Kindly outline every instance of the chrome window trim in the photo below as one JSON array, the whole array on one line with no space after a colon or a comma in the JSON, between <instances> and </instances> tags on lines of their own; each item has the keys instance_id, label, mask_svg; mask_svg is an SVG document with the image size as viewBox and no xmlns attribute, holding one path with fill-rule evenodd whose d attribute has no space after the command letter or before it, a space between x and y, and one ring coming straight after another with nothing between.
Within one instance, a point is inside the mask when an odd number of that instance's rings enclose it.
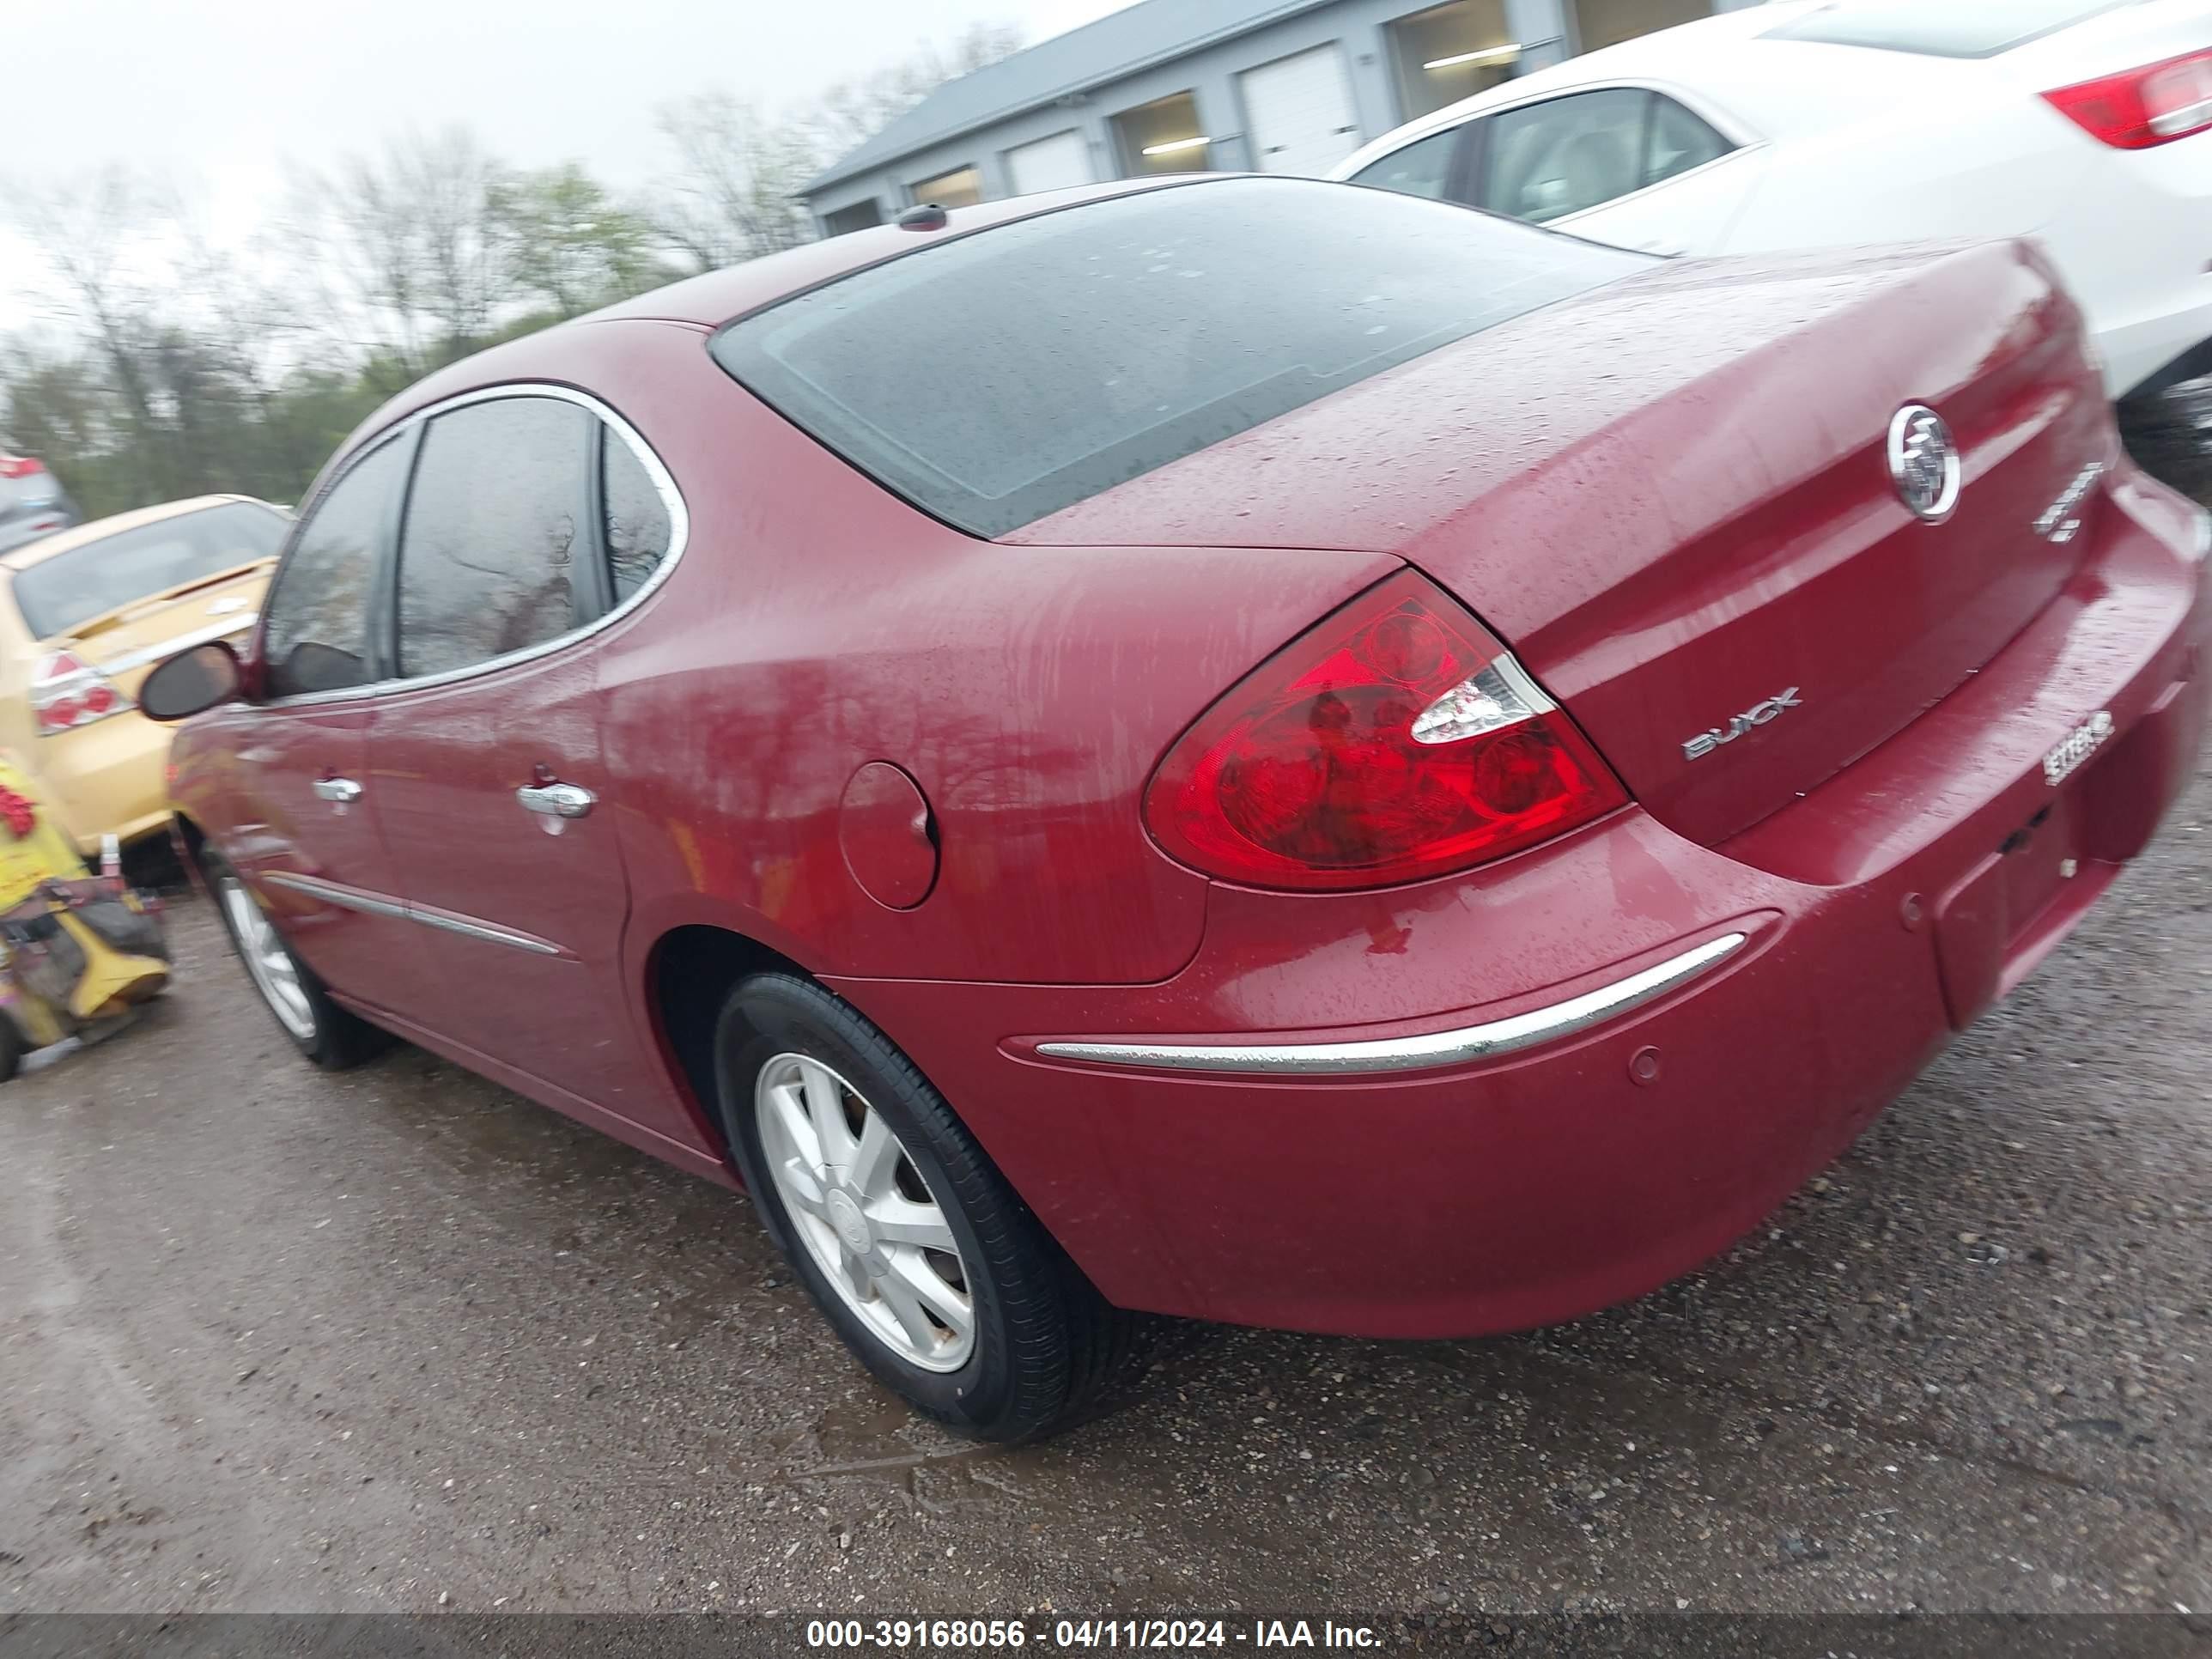
<instances>
[{"instance_id":1,"label":"chrome window trim","mask_svg":"<svg viewBox=\"0 0 2212 1659\"><path fill-rule=\"evenodd\" d=\"M541 955L560 956L559 947L542 939L493 926L416 908L403 901L366 893L315 878L279 872L264 874L261 878L265 884L294 890L340 907L369 914L416 922L434 928Z\"/></svg>"},{"instance_id":2,"label":"chrome window trim","mask_svg":"<svg viewBox=\"0 0 2212 1659\"><path fill-rule=\"evenodd\" d=\"M149 663L156 663L191 648L251 630L258 622L258 612L248 612L203 626L155 646L140 648L98 665L101 672L108 674L122 673Z\"/></svg>"},{"instance_id":3,"label":"chrome window trim","mask_svg":"<svg viewBox=\"0 0 2212 1659\"><path fill-rule=\"evenodd\" d=\"M1555 1005L1476 1025L1405 1037L1328 1043L1249 1044L1190 1044L1160 1039L1120 1042L1052 1042L1038 1044L1036 1052L1045 1058L1160 1070L1280 1075L1346 1076L1428 1069L1508 1054L1574 1034L1655 1000L1735 954L1748 941L1747 933L1732 931L1631 976Z\"/></svg>"},{"instance_id":4,"label":"chrome window trim","mask_svg":"<svg viewBox=\"0 0 2212 1659\"><path fill-rule=\"evenodd\" d=\"M550 382L513 381L454 395L409 414L362 444L297 520L304 526L333 489L364 459L413 428L461 407L513 398L543 398L574 404L592 414L621 439L644 468L670 516L669 550L639 588L592 622L535 645L461 668L417 677L399 676L335 690L270 698L253 706L270 709L319 707L456 683L530 662L592 636L634 611L661 587L689 546L689 510L671 472L646 441L621 415L592 394ZM282 565L271 577L270 595L283 573ZM404 540L405 526L403 514L397 533Z\"/></svg>"},{"instance_id":5,"label":"chrome window trim","mask_svg":"<svg viewBox=\"0 0 2212 1659\"><path fill-rule=\"evenodd\" d=\"M1668 97L1701 118L1735 146L1730 154L1769 146L1772 141L1710 100L1704 93L1667 78L1627 75L1577 82L1573 85L1538 89L1477 112L1474 118L1492 117L1567 96L1611 89L1640 90Z\"/></svg>"}]
</instances>

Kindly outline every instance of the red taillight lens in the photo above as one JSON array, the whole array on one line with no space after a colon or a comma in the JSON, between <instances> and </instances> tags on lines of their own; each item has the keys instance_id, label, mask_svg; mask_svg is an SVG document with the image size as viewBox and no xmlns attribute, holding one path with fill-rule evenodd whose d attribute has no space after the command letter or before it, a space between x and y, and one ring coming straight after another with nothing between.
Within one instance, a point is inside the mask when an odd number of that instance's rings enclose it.
<instances>
[{"instance_id":1,"label":"red taillight lens","mask_svg":"<svg viewBox=\"0 0 2212 1659\"><path fill-rule=\"evenodd\" d=\"M1474 619L1421 575L1407 570L1386 580L1318 625L1232 689L1171 748L1149 785L1144 806L1148 828L1169 854L1212 876L1261 887L1329 890L1385 885L1463 869L1542 842L1627 803L1626 793L1581 733Z\"/></svg>"},{"instance_id":2,"label":"red taillight lens","mask_svg":"<svg viewBox=\"0 0 2212 1659\"><path fill-rule=\"evenodd\" d=\"M44 471L42 464L34 458L0 455L0 478L19 478L31 476Z\"/></svg>"},{"instance_id":3,"label":"red taillight lens","mask_svg":"<svg viewBox=\"0 0 2212 1659\"><path fill-rule=\"evenodd\" d=\"M2116 148L2142 150L2212 129L2212 50L2196 52L2148 66L2044 93L2045 100L2101 142Z\"/></svg>"},{"instance_id":4,"label":"red taillight lens","mask_svg":"<svg viewBox=\"0 0 2212 1659\"><path fill-rule=\"evenodd\" d=\"M30 698L39 734L51 735L96 721L134 706L104 675L66 649L51 653L39 665L31 680Z\"/></svg>"}]
</instances>

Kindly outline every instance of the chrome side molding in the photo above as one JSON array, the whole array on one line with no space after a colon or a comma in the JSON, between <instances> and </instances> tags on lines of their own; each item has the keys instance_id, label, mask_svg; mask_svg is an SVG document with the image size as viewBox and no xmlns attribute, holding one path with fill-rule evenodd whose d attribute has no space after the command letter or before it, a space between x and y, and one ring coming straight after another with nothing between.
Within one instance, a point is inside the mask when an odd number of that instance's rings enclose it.
<instances>
[{"instance_id":1,"label":"chrome side molding","mask_svg":"<svg viewBox=\"0 0 2212 1659\"><path fill-rule=\"evenodd\" d=\"M1731 957L1747 943L1747 934L1730 932L1630 976L1559 1003L1480 1024L1411 1036L1328 1043L1197 1044L1161 1040L1109 1042L1054 1042L1039 1044L1036 1052L1045 1058L1149 1069L1273 1075L1343 1076L1434 1068L1513 1053L1577 1033L1650 1002Z\"/></svg>"},{"instance_id":2,"label":"chrome side molding","mask_svg":"<svg viewBox=\"0 0 2212 1659\"><path fill-rule=\"evenodd\" d=\"M370 894L315 878L279 872L264 874L258 878L268 885L291 890L333 905L365 913L410 921L439 930L507 946L533 954L559 956L559 947L545 940L488 924L418 908L400 900Z\"/></svg>"}]
</instances>

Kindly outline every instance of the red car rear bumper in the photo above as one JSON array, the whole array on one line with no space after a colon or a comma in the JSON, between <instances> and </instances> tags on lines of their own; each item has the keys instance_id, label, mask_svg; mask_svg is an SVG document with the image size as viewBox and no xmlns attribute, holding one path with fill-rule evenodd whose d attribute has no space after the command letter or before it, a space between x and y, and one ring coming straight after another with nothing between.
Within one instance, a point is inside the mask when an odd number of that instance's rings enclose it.
<instances>
[{"instance_id":1,"label":"red car rear bumper","mask_svg":"<svg viewBox=\"0 0 2212 1659\"><path fill-rule=\"evenodd\" d=\"M1971 682L1817 792L1717 849L1692 844L1633 808L1555 845L1467 877L1377 894L1295 897L1215 888L1203 948L1174 980L1148 988L994 987L879 981L836 982L937 1080L1031 1206L1108 1297L1125 1305L1229 1322L1377 1336L1462 1336L1565 1320L1651 1289L1725 1248L1844 1148L1960 1030L2031 970L2136 852L2189 781L2206 720L2212 610L2204 588L2203 524L2177 497L2124 476L2097 553L2068 591ZM1743 945L1627 1010L1515 1052L1408 1070L1267 1076L1048 1057L1041 1044L1365 1046L1548 1014L1735 933ZM2084 729L2088 755L2054 785L2045 758Z\"/></svg>"}]
</instances>

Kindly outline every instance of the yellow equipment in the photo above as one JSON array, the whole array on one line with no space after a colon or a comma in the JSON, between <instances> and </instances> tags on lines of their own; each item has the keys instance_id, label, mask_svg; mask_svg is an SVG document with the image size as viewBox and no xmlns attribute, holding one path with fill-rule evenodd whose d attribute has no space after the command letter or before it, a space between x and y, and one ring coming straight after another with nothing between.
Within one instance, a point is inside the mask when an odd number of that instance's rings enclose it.
<instances>
[{"instance_id":1,"label":"yellow equipment","mask_svg":"<svg viewBox=\"0 0 2212 1659\"><path fill-rule=\"evenodd\" d=\"M170 966L158 901L131 890L112 869L96 876L87 870L71 836L47 805L38 786L13 757L0 750L0 1082L14 1075L24 1054L75 1036L94 1036L167 986Z\"/></svg>"}]
</instances>

